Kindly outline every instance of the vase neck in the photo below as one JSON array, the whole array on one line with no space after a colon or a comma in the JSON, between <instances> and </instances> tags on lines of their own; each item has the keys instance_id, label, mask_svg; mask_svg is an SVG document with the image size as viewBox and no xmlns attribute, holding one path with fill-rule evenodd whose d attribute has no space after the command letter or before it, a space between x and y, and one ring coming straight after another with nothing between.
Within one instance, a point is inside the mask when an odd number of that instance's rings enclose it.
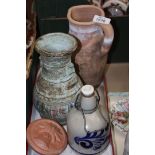
<instances>
[{"instance_id":1,"label":"vase neck","mask_svg":"<svg viewBox=\"0 0 155 155\"><path fill-rule=\"evenodd\" d=\"M40 56L40 62L41 66L42 66L47 69L50 69L59 67L60 68L66 66L67 63L70 63L71 57L71 55L66 55L68 56L58 57L48 57Z\"/></svg>"},{"instance_id":2,"label":"vase neck","mask_svg":"<svg viewBox=\"0 0 155 155\"><path fill-rule=\"evenodd\" d=\"M96 111L97 106L96 97L95 96L87 97L82 96L81 101L81 108L82 108L84 113L94 113L92 112Z\"/></svg>"},{"instance_id":3,"label":"vase neck","mask_svg":"<svg viewBox=\"0 0 155 155\"><path fill-rule=\"evenodd\" d=\"M60 57L62 58L54 57L50 58L50 61L46 59L41 58L41 62L40 60L41 66L41 74L42 78L43 78L48 81L55 83L60 83L60 82L69 80L69 79L74 76L73 75L75 76L75 71L74 66L71 61L71 56L69 56L69 55L64 58Z\"/></svg>"}]
</instances>

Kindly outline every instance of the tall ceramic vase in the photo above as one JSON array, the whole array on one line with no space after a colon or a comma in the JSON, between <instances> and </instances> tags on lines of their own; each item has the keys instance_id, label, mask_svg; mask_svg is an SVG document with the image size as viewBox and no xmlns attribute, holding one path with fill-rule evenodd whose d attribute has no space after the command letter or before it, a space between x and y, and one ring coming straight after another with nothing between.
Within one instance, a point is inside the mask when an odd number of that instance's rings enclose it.
<instances>
[{"instance_id":1,"label":"tall ceramic vase","mask_svg":"<svg viewBox=\"0 0 155 155\"><path fill-rule=\"evenodd\" d=\"M74 66L71 62L71 57L72 53L76 50L77 46L77 42L75 38L74 37L67 34L61 33L50 33L40 37L36 42L35 47L36 51L40 54L40 61L41 67L38 73L37 78L34 89L33 100L35 107L39 112L42 118L54 119L63 125L66 124L66 115L70 109L74 106L74 102L77 94L82 86L82 84L79 78L76 74L75 71Z\"/></svg>"},{"instance_id":2,"label":"tall ceramic vase","mask_svg":"<svg viewBox=\"0 0 155 155\"><path fill-rule=\"evenodd\" d=\"M105 15L104 11L100 8L92 5L80 5L78 6L74 6L69 9L67 15L67 17L69 21L69 33L73 35L78 38L80 43L81 43L81 48L75 57L75 62L78 66L79 70L79 74L85 83L88 84L92 85L96 87L100 85L100 84L103 80L103 78L105 67L107 60L108 53L112 44L114 36L114 33L113 28L111 24L106 24L94 23L93 20L94 15L105 16Z\"/></svg>"}]
</instances>

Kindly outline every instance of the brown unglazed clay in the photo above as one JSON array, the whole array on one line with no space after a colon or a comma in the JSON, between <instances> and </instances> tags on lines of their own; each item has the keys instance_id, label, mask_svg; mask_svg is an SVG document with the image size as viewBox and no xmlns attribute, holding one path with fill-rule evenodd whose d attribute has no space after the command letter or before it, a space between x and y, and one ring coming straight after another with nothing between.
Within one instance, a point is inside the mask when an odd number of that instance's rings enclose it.
<instances>
[{"instance_id":1,"label":"brown unglazed clay","mask_svg":"<svg viewBox=\"0 0 155 155\"><path fill-rule=\"evenodd\" d=\"M106 24L94 23L93 20L94 15L102 16L106 16L103 10L98 7L91 5L78 5L80 6L75 6L71 7L68 11L67 17L69 21L69 33L73 35L78 38L79 42L81 43L81 47L77 53L75 57L75 63L78 65L79 69L79 74L85 83L90 85L97 86L102 82L104 73L105 65L107 61L107 59L108 53L112 44L114 36L114 33L113 28L111 24Z\"/></svg>"},{"instance_id":2,"label":"brown unglazed clay","mask_svg":"<svg viewBox=\"0 0 155 155\"><path fill-rule=\"evenodd\" d=\"M27 129L27 140L29 144L32 148L33 149L37 152L42 155L57 155L64 151L67 145L67 136L66 132L62 126L55 121L46 119L38 119L40 120L36 120L31 123L30 124Z\"/></svg>"}]
</instances>

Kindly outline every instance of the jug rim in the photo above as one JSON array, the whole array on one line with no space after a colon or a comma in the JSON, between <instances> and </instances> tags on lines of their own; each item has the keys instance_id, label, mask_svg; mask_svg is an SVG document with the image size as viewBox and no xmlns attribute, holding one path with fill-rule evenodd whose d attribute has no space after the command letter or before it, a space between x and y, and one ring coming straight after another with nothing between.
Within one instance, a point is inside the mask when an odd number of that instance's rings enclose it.
<instances>
[{"instance_id":1,"label":"jug rim","mask_svg":"<svg viewBox=\"0 0 155 155\"><path fill-rule=\"evenodd\" d=\"M86 22L88 21L84 22L82 22L84 21L80 22L76 20L75 21L72 17L72 11L79 8L88 8L88 9L92 8L97 10L100 11L101 15L100 13L100 16L105 16L105 12L100 8L96 6L92 5L76 5L78 6L73 6L68 9L67 17L70 23L71 21L72 24L81 25L81 26L84 25L82 26L92 25L95 23L92 21ZM90 13L90 10L89 11ZM95 17L95 14L94 15Z\"/></svg>"}]
</instances>

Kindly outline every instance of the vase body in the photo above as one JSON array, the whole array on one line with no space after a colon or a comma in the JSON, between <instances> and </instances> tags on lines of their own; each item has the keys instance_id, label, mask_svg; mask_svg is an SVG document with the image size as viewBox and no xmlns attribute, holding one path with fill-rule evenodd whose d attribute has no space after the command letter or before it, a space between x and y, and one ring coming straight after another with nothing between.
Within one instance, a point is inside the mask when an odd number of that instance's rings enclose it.
<instances>
[{"instance_id":1,"label":"vase body","mask_svg":"<svg viewBox=\"0 0 155 155\"><path fill-rule=\"evenodd\" d=\"M75 108L72 109L67 116L67 128L69 145L70 145L72 149L79 153L84 154L96 154L105 150L107 147L109 143L110 139L110 131L109 120L107 120L101 112L98 106L96 97L93 92L90 96L86 96L82 94L78 102L75 103ZM82 87L82 89L88 87L92 85L86 85Z\"/></svg>"},{"instance_id":2,"label":"vase body","mask_svg":"<svg viewBox=\"0 0 155 155\"><path fill-rule=\"evenodd\" d=\"M111 24L106 24L94 23L93 20L94 15L105 16L104 11L98 7L91 5L78 5L80 6L75 6L71 7L68 11L67 17L69 21L69 33L75 36L79 41L81 45L80 46L79 50L75 56L75 62L78 66L79 70L79 74L85 83L88 84L95 86L99 86L103 79L104 71L107 60L108 53L112 44L114 36L113 28L112 28Z\"/></svg>"},{"instance_id":3,"label":"vase body","mask_svg":"<svg viewBox=\"0 0 155 155\"><path fill-rule=\"evenodd\" d=\"M82 84L79 78L76 74L75 71L74 66L71 62L71 56L72 52L74 52L77 47L77 43L75 38L67 34L61 33L50 33L40 37L36 42L35 47L36 51L41 54L40 55L40 66L41 66L38 72L37 78L34 89L33 100L35 107L39 112L41 117L44 118L53 119L57 121L62 125L66 124L66 115L70 109L74 106L74 103L76 96L82 85Z\"/></svg>"}]
</instances>

